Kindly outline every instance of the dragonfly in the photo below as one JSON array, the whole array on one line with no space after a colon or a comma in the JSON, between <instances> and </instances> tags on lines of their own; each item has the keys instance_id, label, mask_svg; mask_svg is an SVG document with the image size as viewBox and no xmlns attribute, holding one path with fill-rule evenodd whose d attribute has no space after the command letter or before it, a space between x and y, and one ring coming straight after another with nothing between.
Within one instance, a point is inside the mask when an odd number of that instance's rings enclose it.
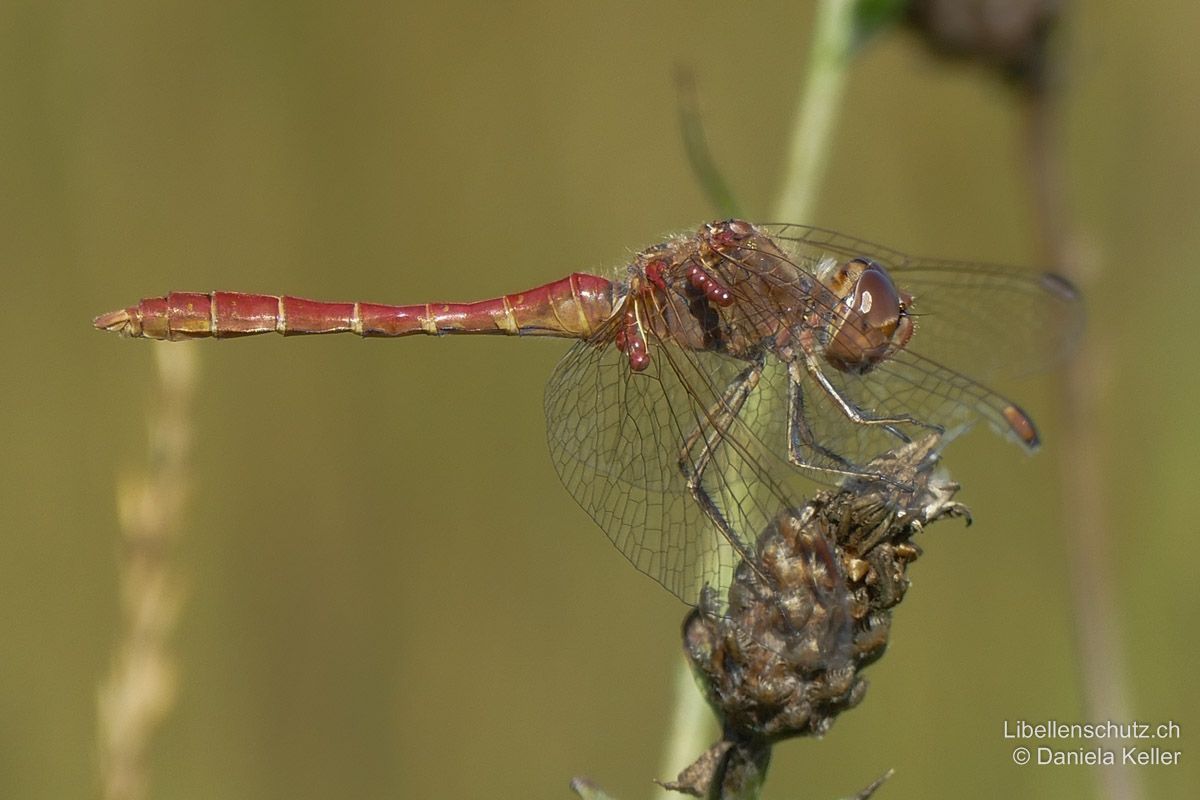
<instances>
[{"instance_id":1,"label":"dragonfly","mask_svg":"<svg viewBox=\"0 0 1200 800\"><path fill-rule=\"evenodd\" d=\"M545 404L550 454L565 487L632 564L691 605L729 586L737 564L751 562L759 532L767 530L782 508L795 507L803 478L825 483L858 480L896 481L870 466L879 456L932 434L943 444L981 421L1029 452L1037 449L1041 438L1030 415L984 382L1047 369L1068 355L1083 326L1082 301L1072 283L1054 273L987 264L919 258L820 228L729 220L711 222L640 251L617 278L578 272L526 291L468 303L375 304L232 292L174 292L96 317L95 327L134 337L167 340L250 336L350 333L365 337L459 334L549 336L576 340L547 381Z\"/></svg>"}]
</instances>

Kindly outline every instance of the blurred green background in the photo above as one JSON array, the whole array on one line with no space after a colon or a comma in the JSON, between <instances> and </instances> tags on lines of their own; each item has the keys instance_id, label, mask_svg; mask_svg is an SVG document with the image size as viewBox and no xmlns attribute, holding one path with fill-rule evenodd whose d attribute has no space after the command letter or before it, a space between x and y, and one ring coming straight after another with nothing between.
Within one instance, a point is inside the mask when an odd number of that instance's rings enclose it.
<instances>
[{"instance_id":1,"label":"blurred green background","mask_svg":"<svg viewBox=\"0 0 1200 800\"><path fill-rule=\"evenodd\" d=\"M671 72L678 63L696 70L710 142L752 218L771 213L809 35L812 9L803 3L447 4L213 2L4 2L0 7L0 280L7 320L0 350L0 587L0 798L61 798L97 795L96 695L119 633L117 481L144 470L153 346L93 332L91 316L169 290L229 289L387 302L472 299L526 288L574 270L614 270L635 250L714 216L682 153ZM645 797L660 769L684 606L627 564L560 487L543 446L542 385L566 345L552 340L412 339L399 342L264 337L232 343L195 343L199 358L192 493L175 558L188 596L173 644L181 676L177 704L150 746L154 798L569 797L568 778L587 773L621 798ZM1200 297L1198 4L1177 0L1147 6L1118 2L1072 2L1060 44L1067 67L1064 130L1070 201L1095 270L1088 291L1091 337L1100 354L1101 421L1087 444L1102 472L1133 717L1182 725L1183 765L1141 769L1148 797L1186 797L1200 781L1194 749L1200 524L1189 502L1197 461L1195 309ZM776 748L767 797L847 795L892 765L899 770L881 797L1091 797L1097 768L1016 768L1001 730L1005 719L1081 721L1082 698L1068 587L1070 551L1062 534L1054 376L1010 388L1039 419L1048 446L1034 459L982 432L951 448L948 461L978 522L934 526L865 701L820 742L799 739ZM878 39L855 62L820 204L811 221L920 253L1028 264L1037 257L1014 96L980 70L946 65L903 34Z\"/></svg>"}]
</instances>

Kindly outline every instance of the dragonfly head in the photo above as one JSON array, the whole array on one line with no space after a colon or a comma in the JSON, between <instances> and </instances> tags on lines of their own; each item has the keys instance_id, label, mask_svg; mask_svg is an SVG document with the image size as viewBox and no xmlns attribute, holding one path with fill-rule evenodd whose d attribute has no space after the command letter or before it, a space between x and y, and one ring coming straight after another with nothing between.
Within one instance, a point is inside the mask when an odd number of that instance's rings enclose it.
<instances>
[{"instance_id":1,"label":"dragonfly head","mask_svg":"<svg viewBox=\"0 0 1200 800\"><path fill-rule=\"evenodd\" d=\"M913 301L911 295L899 289L883 266L867 258L855 258L829 271L826 277L827 285L841 301L831 321L825 357L836 368L845 372L865 373L892 354L906 346L915 331L909 309Z\"/></svg>"}]
</instances>

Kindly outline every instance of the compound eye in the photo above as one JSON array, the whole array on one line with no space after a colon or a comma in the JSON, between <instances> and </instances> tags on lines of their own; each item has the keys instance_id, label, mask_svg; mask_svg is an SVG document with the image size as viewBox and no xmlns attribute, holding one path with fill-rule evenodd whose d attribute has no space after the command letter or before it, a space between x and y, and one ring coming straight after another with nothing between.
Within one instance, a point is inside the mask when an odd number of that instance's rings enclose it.
<instances>
[{"instance_id":1,"label":"compound eye","mask_svg":"<svg viewBox=\"0 0 1200 800\"><path fill-rule=\"evenodd\" d=\"M905 308L912 298L899 291L884 267L866 259L858 258L849 262L840 269L835 283L853 281L853 290L846 294L844 316L831 322L830 335L825 352L826 359L839 370L860 374L867 372L897 350L904 348L913 335L914 328Z\"/></svg>"},{"instance_id":2,"label":"compound eye","mask_svg":"<svg viewBox=\"0 0 1200 800\"><path fill-rule=\"evenodd\" d=\"M862 273L856 283L852 299L852 312L859 316L865 329L870 330L878 330L890 337L898 323L903 309L901 294L883 266L868 262L867 267Z\"/></svg>"}]
</instances>

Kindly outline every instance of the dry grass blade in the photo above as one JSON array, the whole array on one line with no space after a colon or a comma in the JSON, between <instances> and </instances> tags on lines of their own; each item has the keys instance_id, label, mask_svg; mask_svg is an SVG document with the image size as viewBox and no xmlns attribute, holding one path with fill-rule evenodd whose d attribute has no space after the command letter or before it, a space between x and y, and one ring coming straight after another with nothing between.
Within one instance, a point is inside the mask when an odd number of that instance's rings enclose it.
<instances>
[{"instance_id":1,"label":"dry grass blade","mask_svg":"<svg viewBox=\"0 0 1200 800\"><path fill-rule=\"evenodd\" d=\"M181 608L183 590L170 562L189 488L190 407L196 368L193 348L166 345L155 348L158 382L154 406L149 417L149 447L147 468L143 474L122 480L118 490L118 510L123 538L119 562L122 622L110 673L100 685L98 700L98 730L102 795L107 800L138 800L148 796L146 754L151 737L174 703L176 688L176 669L167 647Z\"/></svg>"}]
</instances>

